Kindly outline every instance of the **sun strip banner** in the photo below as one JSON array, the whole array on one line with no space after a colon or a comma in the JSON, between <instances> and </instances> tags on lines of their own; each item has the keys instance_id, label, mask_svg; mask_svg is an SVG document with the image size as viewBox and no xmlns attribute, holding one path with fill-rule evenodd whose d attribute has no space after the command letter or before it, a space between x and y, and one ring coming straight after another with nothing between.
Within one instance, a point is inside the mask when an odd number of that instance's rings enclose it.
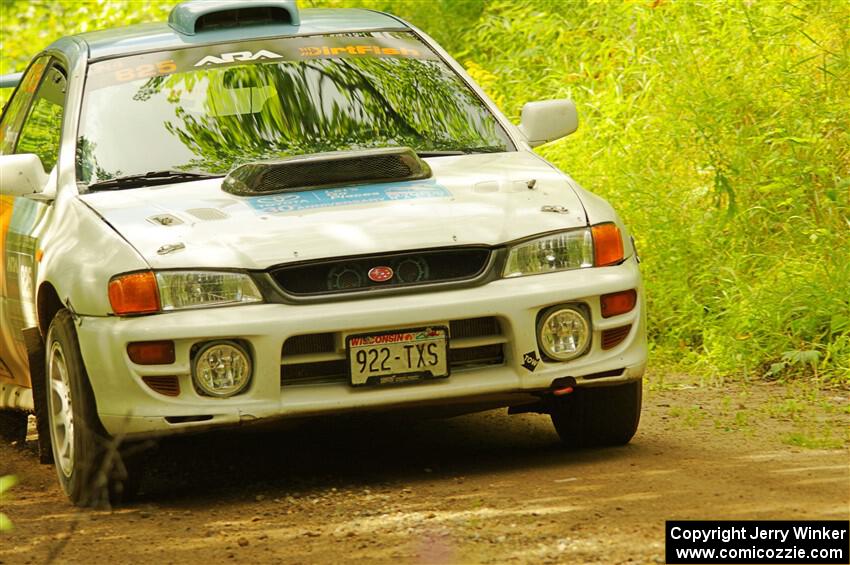
<instances>
[{"instance_id":1,"label":"sun strip banner","mask_svg":"<svg viewBox=\"0 0 850 565\"><path fill-rule=\"evenodd\" d=\"M320 59L376 58L381 59L411 59L439 60L438 56L408 32L377 32L366 34L340 34L258 40L157 52L111 59L93 63L89 68L87 87L90 90L142 79L147 79L196 70L262 63L306 61Z\"/></svg>"}]
</instances>

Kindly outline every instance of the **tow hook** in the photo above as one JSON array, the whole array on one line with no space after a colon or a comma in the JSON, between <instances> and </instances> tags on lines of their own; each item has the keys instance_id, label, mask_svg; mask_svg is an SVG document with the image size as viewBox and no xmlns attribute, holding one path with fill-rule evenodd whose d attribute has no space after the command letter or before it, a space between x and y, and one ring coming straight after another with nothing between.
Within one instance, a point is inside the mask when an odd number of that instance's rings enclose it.
<instances>
[{"instance_id":1,"label":"tow hook","mask_svg":"<svg viewBox=\"0 0 850 565\"><path fill-rule=\"evenodd\" d=\"M537 392L539 400L526 404L508 407L508 414L521 414L528 413L551 414L556 403L555 399L562 396L568 395L574 392L577 380L573 377L562 377L552 381L548 390Z\"/></svg>"},{"instance_id":2,"label":"tow hook","mask_svg":"<svg viewBox=\"0 0 850 565\"><path fill-rule=\"evenodd\" d=\"M576 385L576 381L574 377L563 377L554 380L551 385L551 393L557 397L573 393L574 389Z\"/></svg>"}]
</instances>

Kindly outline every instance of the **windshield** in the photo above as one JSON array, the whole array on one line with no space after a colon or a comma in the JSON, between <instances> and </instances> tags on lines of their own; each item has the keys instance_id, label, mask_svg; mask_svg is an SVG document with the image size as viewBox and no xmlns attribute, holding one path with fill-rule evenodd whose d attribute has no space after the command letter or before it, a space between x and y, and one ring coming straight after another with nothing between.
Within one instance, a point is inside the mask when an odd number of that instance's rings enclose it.
<instances>
[{"instance_id":1,"label":"windshield","mask_svg":"<svg viewBox=\"0 0 850 565\"><path fill-rule=\"evenodd\" d=\"M90 183L151 171L170 170L222 174L245 162L318 152L400 146L408 146L422 153L459 152L492 152L514 150L509 138L481 100L438 56L412 34L404 32L376 32L274 39L160 52L93 63L89 68L77 147L77 180Z\"/></svg>"}]
</instances>

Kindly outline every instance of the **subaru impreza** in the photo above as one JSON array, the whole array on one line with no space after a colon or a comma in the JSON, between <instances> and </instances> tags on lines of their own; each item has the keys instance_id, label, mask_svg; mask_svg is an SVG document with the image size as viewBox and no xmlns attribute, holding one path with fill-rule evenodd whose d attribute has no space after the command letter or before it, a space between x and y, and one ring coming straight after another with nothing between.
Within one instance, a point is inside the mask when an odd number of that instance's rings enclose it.
<instances>
[{"instance_id":1,"label":"subaru impreza","mask_svg":"<svg viewBox=\"0 0 850 565\"><path fill-rule=\"evenodd\" d=\"M511 412L550 414L559 437L570 447L625 444L637 430L647 352L643 290L632 236L611 206L531 150L577 130L577 109L569 99L528 102L517 126L511 123L456 61L422 31L391 15L364 10L302 9L290 0L257 1L185 2L174 7L168 21L62 37L34 58L24 73L0 79L14 89L0 121L2 336L0 343L0 433L22 439L28 411L36 415L42 461L54 461L61 487L75 504L94 504L131 495L143 460L126 449L143 438L279 419L351 412L394 410L452 415L505 407Z\"/></svg>"}]
</instances>

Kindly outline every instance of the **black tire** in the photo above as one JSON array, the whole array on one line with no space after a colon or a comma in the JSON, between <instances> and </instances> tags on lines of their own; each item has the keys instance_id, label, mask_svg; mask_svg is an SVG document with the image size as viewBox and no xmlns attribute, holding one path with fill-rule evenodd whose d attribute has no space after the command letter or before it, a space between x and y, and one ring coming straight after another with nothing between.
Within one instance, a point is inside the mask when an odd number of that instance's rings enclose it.
<instances>
[{"instance_id":1,"label":"black tire","mask_svg":"<svg viewBox=\"0 0 850 565\"><path fill-rule=\"evenodd\" d=\"M28 420L28 416L26 412L10 409L0 409L0 441L11 443L17 443L18 446L23 446L26 440Z\"/></svg>"},{"instance_id":2,"label":"black tire","mask_svg":"<svg viewBox=\"0 0 850 565\"><path fill-rule=\"evenodd\" d=\"M623 445L629 442L638 428L642 401L642 380L619 385L604 387L578 387L570 394L555 398L551 416L555 428L562 442L569 448L581 448Z\"/></svg>"},{"instance_id":3,"label":"black tire","mask_svg":"<svg viewBox=\"0 0 850 565\"><path fill-rule=\"evenodd\" d=\"M106 433L99 420L93 394L81 356L72 315L64 308L54 317L47 335L45 351L45 384L50 435L54 461L60 484L72 503L79 506L105 508L132 498L138 486L140 470L129 463L137 463L138 456L125 460L121 454L128 449Z\"/></svg>"},{"instance_id":4,"label":"black tire","mask_svg":"<svg viewBox=\"0 0 850 565\"><path fill-rule=\"evenodd\" d=\"M47 398L44 389L46 383L45 372L45 354L43 341L39 332L32 347L28 344L28 357L33 396L35 406L36 426L38 434L38 451L40 464L54 464L50 438L50 429L47 412Z\"/></svg>"}]
</instances>

